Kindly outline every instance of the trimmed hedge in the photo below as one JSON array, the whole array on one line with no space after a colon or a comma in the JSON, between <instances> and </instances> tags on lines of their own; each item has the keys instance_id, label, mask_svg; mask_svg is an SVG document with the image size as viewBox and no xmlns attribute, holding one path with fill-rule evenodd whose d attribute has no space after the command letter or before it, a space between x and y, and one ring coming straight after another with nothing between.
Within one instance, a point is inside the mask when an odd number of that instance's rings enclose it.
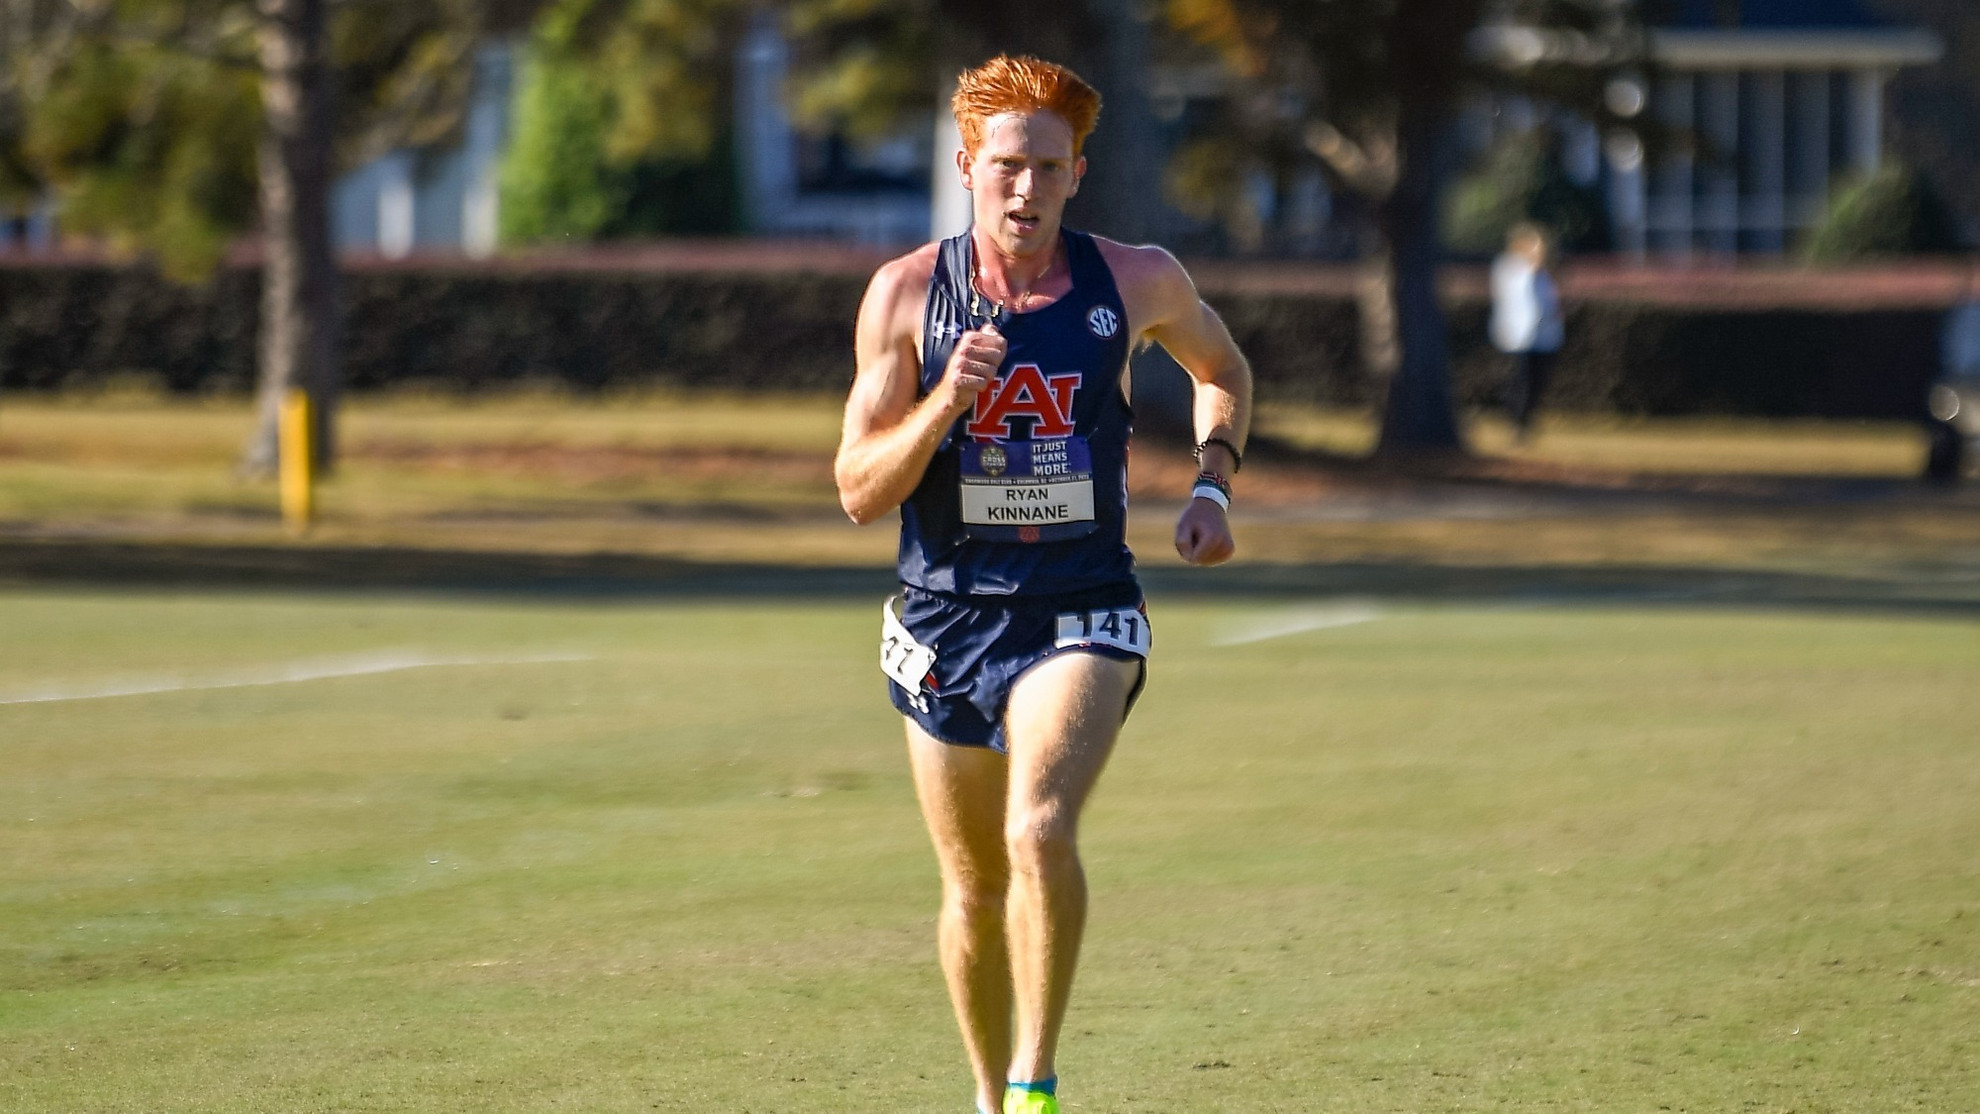
<instances>
[{"instance_id":1,"label":"trimmed hedge","mask_svg":"<svg viewBox=\"0 0 1980 1114\"><path fill-rule=\"evenodd\" d=\"M550 272L542 273L440 267L362 269L344 275L347 318L346 383L357 391L419 382L470 391L529 381L561 381L581 390L645 383L738 388L842 388L850 381L852 329L864 279L830 275ZM89 264L0 266L0 387L42 390L85 387L128 373L153 375L172 391L246 391L253 383L260 286L257 269L228 268L203 287L174 286L147 268Z\"/></svg>"},{"instance_id":2,"label":"trimmed hedge","mask_svg":"<svg viewBox=\"0 0 1980 1114\"><path fill-rule=\"evenodd\" d=\"M82 264L0 266L0 387L50 390L89 385L111 376L135 372L156 376L171 390L246 389L253 382L258 273L223 269L208 285L193 287L171 284L149 269Z\"/></svg>"},{"instance_id":3,"label":"trimmed hedge","mask_svg":"<svg viewBox=\"0 0 1980 1114\"><path fill-rule=\"evenodd\" d=\"M1904 419L1922 417L1927 393L1939 369L1942 310L1928 308L1843 310L1789 308L1717 310L1626 302L1590 302L1571 307L1566 319L1566 338L1544 406L1558 410L1656 416L1714 415ZM1472 304L1452 311L1455 386L1461 401L1475 405L1498 403L1511 360L1491 349L1486 336L1487 308Z\"/></svg>"},{"instance_id":4,"label":"trimmed hedge","mask_svg":"<svg viewBox=\"0 0 1980 1114\"><path fill-rule=\"evenodd\" d=\"M851 380L853 323L863 289L863 279L816 274L568 273L543 274L396 271L348 275L347 382L356 391L419 380L474 390L529 380L558 380L584 391L644 383L726 388L843 389Z\"/></svg>"},{"instance_id":5,"label":"trimmed hedge","mask_svg":"<svg viewBox=\"0 0 1980 1114\"><path fill-rule=\"evenodd\" d=\"M347 274L348 324L347 381L354 391L421 382L472 392L527 381L560 381L583 391L641 384L842 391L851 378L852 323L867 276L851 271L520 270L509 266L360 267ZM1547 406L1557 409L1652 415L1712 414L1894 418L1916 417L1938 364L1939 309L1704 309L1607 300L1577 303ZM252 382L259 274L251 268L226 269L201 288L171 285L146 268L92 263L0 263L0 388L41 390L84 387L136 371L180 392L245 392ZM1381 393L1358 368L1358 309L1339 293L1264 292L1205 288L1252 362L1265 397L1315 403L1367 406ZM1451 322L1457 396L1471 406L1496 403L1509 363L1485 342L1485 307L1473 298L1452 307Z\"/></svg>"}]
</instances>

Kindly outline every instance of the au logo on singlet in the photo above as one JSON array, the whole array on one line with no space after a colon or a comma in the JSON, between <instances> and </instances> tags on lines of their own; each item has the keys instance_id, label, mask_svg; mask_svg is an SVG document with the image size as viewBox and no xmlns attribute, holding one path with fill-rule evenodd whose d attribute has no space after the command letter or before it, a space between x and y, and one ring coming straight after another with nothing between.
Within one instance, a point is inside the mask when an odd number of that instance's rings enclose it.
<instances>
[{"instance_id":1,"label":"au logo on singlet","mask_svg":"<svg viewBox=\"0 0 1980 1114\"><path fill-rule=\"evenodd\" d=\"M1074 434L1072 407L1083 376L1078 372L1047 376L1037 364L1016 364L1006 376L1000 377L990 389L978 394L972 416L965 429L967 436L979 440L1004 440L1013 437L1011 418L1029 418L1032 424L1027 436L1033 439L1063 438Z\"/></svg>"}]
</instances>

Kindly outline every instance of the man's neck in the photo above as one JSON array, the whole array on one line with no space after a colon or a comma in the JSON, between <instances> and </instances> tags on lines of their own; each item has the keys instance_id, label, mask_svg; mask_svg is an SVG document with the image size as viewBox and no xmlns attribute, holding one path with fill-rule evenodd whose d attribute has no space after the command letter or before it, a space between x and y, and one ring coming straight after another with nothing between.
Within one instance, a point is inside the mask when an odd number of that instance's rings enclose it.
<instances>
[{"instance_id":1,"label":"man's neck","mask_svg":"<svg viewBox=\"0 0 1980 1114\"><path fill-rule=\"evenodd\" d=\"M1054 229L1043 247L1031 253L1019 255L1007 252L990 238L979 231L972 231L977 279L996 288L982 292L988 297L1001 293L1008 299L1021 293L1033 291L1058 265L1062 237L1058 229Z\"/></svg>"}]
</instances>

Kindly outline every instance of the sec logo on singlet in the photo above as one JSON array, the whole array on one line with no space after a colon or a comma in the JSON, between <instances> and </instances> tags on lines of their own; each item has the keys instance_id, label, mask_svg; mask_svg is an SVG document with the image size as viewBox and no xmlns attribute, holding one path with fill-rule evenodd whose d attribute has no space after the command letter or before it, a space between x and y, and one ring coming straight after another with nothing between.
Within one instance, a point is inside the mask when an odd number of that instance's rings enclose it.
<instances>
[{"instance_id":1,"label":"sec logo on singlet","mask_svg":"<svg viewBox=\"0 0 1980 1114\"><path fill-rule=\"evenodd\" d=\"M1087 323L1093 334L1103 339L1112 337L1119 330L1119 316L1107 305L1097 305L1092 308L1087 316Z\"/></svg>"}]
</instances>

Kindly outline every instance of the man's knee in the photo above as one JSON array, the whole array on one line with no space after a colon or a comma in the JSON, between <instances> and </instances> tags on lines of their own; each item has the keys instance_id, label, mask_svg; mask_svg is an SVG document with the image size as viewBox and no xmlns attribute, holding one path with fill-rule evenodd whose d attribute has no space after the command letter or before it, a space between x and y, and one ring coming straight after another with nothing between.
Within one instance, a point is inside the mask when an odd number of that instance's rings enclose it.
<instances>
[{"instance_id":1,"label":"man's knee","mask_svg":"<svg viewBox=\"0 0 1980 1114\"><path fill-rule=\"evenodd\" d=\"M1035 874L1072 861L1077 859L1075 817L1070 808L1054 801L1013 809L1004 833L1012 870Z\"/></svg>"},{"instance_id":2,"label":"man's knee","mask_svg":"<svg viewBox=\"0 0 1980 1114\"><path fill-rule=\"evenodd\" d=\"M972 923L983 922L1000 923L1009 886L1009 870L1006 864L996 864L990 867L960 872L944 880L944 904L950 914Z\"/></svg>"}]
</instances>

